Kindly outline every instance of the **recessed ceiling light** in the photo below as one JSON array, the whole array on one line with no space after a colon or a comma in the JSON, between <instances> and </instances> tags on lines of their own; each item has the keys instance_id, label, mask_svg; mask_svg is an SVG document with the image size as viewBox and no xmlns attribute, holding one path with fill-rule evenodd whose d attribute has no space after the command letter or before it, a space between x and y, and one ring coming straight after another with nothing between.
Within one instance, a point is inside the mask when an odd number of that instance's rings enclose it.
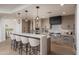
<instances>
[{"instance_id":1,"label":"recessed ceiling light","mask_svg":"<svg viewBox=\"0 0 79 59\"><path fill-rule=\"evenodd\" d=\"M42 18L45 18L45 16L42 16Z\"/></svg>"},{"instance_id":2,"label":"recessed ceiling light","mask_svg":"<svg viewBox=\"0 0 79 59\"><path fill-rule=\"evenodd\" d=\"M64 14L66 14L66 12L61 12Z\"/></svg>"},{"instance_id":3,"label":"recessed ceiling light","mask_svg":"<svg viewBox=\"0 0 79 59\"><path fill-rule=\"evenodd\" d=\"M64 4L60 4L60 6L64 6Z\"/></svg>"},{"instance_id":4,"label":"recessed ceiling light","mask_svg":"<svg viewBox=\"0 0 79 59\"><path fill-rule=\"evenodd\" d=\"M49 14L53 12L48 12Z\"/></svg>"}]
</instances>

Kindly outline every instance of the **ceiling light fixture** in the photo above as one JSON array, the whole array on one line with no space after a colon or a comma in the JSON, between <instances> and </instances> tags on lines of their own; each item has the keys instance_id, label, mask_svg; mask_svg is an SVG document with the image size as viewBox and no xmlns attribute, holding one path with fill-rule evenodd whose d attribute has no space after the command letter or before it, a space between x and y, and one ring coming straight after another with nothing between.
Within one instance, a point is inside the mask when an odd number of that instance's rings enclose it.
<instances>
[{"instance_id":1,"label":"ceiling light fixture","mask_svg":"<svg viewBox=\"0 0 79 59\"><path fill-rule=\"evenodd\" d=\"M26 14L26 16L24 20L27 22L28 21L27 16L27 14L28 10L25 10Z\"/></svg>"},{"instance_id":2,"label":"ceiling light fixture","mask_svg":"<svg viewBox=\"0 0 79 59\"><path fill-rule=\"evenodd\" d=\"M67 13L65 12L61 12L65 15Z\"/></svg>"},{"instance_id":3,"label":"ceiling light fixture","mask_svg":"<svg viewBox=\"0 0 79 59\"><path fill-rule=\"evenodd\" d=\"M64 6L64 4L59 4L62 6Z\"/></svg>"},{"instance_id":4,"label":"ceiling light fixture","mask_svg":"<svg viewBox=\"0 0 79 59\"><path fill-rule=\"evenodd\" d=\"M21 13L17 13L18 17L18 21L17 19L18 24L20 24L20 17Z\"/></svg>"},{"instance_id":5,"label":"ceiling light fixture","mask_svg":"<svg viewBox=\"0 0 79 59\"><path fill-rule=\"evenodd\" d=\"M37 14L36 19L37 21L39 19L38 12L39 6L36 6L37 10Z\"/></svg>"},{"instance_id":6,"label":"ceiling light fixture","mask_svg":"<svg viewBox=\"0 0 79 59\"><path fill-rule=\"evenodd\" d=\"M39 20L38 12L39 6L36 6L37 11L37 15L35 19L36 26L34 27L38 28Z\"/></svg>"}]
</instances>

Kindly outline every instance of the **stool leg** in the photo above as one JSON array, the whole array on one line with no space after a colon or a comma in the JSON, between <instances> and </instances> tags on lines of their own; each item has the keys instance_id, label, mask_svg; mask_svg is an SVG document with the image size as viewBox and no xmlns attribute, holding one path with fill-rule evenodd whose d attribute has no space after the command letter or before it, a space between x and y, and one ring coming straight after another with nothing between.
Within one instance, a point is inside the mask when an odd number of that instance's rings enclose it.
<instances>
[{"instance_id":1,"label":"stool leg","mask_svg":"<svg viewBox=\"0 0 79 59\"><path fill-rule=\"evenodd\" d=\"M35 56L36 52L35 47L31 47L31 52L32 50L31 55L33 53Z\"/></svg>"},{"instance_id":2,"label":"stool leg","mask_svg":"<svg viewBox=\"0 0 79 59\"><path fill-rule=\"evenodd\" d=\"M13 50L15 50L15 40L13 40L12 44L13 42Z\"/></svg>"},{"instance_id":3,"label":"stool leg","mask_svg":"<svg viewBox=\"0 0 79 59\"><path fill-rule=\"evenodd\" d=\"M34 47L32 47L32 53L35 54L34 51L35 53Z\"/></svg>"},{"instance_id":4,"label":"stool leg","mask_svg":"<svg viewBox=\"0 0 79 59\"><path fill-rule=\"evenodd\" d=\"M11 40L11 48L13 51L15 47L14 46L15 42L14 44L14 40Z\"/></svg>"},{"instance_id":5,"label":"stool leg","mask_svg":"<svg viewBox=\"0 0 79 59\"><path fill-rule=\"evenodd\" d=\"M37 48L38 54L40 54L40 44Z\"/></svg>"},{"instance_id":6,"label":"stool leg","mask_svg":"<svg viewBox=\"0 0 79 59\"><path fill-rule=\"evenodd\" d=\"M36 47L35 46L34 53L36 56L37 54L38 48Z\"/></svg>"},{"instance_id":7,"label":"stool leg","mask_svg":"<svg viewBox=\"0 0 79 59\"><path fill-rule=\"evenodd\" d=\"M22 45L21 40L18 44L19 54L23 55L22 54Z\"/></svg>"},{"instance_id":8,"label":"stool leg","mask_svg":"<svg viewBox=\"0 0 79 59\"><path fill-rule=\"evenodd\" d=\"M28 54L31 55L31 47L29 43L28 46Z\"/></svg>"},{"instance_id":9,"label":"stool leg","mask_svg":"<svg viewBox=\"0 0 79 59\"><path fill-rule=\"evenodd\" d=\"M16 52L16 40L14 40L14 49Z\"/></svg>"},{"instance_id":10,"label":"stool leg","mask_svg":"<svg viewBox=\"0 0 79 59\"><path fill-rule=\"evenodd\" d=\"M32 55L33 53L33 49L30 45L29 54Z\"/></svg>"},{"instance_id":11,"label":"stool leg","mask_svg":"<svg viewBox=\"0 0 79 59\"><path fill-rule=\"evenodd\" d=\"M35 46L37 47L31 47L31 52L32 50L31 54L34 53L32 54L37 55L39 50L38 47L40 46Z\"/></svg>"},{"instance_id":12,"label":"stool leg","mask_svg":"<svg viewBox=\"0 0 79 59\"><path fill-rule=\"evenodd\" d=\"M15 46L15 51L17 51L18 44L17 40Z\"/></svg>"},{"instance_id":13,"label":"stool leg","mask_svg":"<svg viewBox=\"0 0 79 59\"><path fill-rule=\"evenodd\" d=\"M20 47L21 54L22 56L23 44L21 42L21 49Z\"/></svg>"},{"instance_id":14,"label":"stool leg","mask_svg":"<svg viewBox=\"0 0 79 59\"><path fill-rule=\"evenodd\" d=\"M18 52L19 50L19 55L20 53L20 42L19 40L17 47Z\"/></svg>"},{"instance_id":15,"label":"stool leg","mask_svg":"<svg viewBox=\"0 0 79 59\"><path fill-rule=\"evenodd\" d=\"M12 48L13 42L12 44L13 41L11 39L11 50L13 47Z\"/></svg>"},{"instance_id":16,"label":"stool leg","mask_svg":"<svg viewBox=\"0 0 79 59\"><path fill-rule=\"evenodd\" d=\"M26 47L26 55L28 52L28 45L27 43L25 49Z\"/></svg>"}]
</instances>

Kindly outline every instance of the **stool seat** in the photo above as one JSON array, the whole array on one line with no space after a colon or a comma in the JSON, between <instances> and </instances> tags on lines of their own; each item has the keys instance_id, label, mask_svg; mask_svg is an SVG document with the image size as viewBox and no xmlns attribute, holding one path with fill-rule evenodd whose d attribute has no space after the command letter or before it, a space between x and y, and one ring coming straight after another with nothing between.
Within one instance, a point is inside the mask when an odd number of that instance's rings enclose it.
<instances>
[{"instance_id":1,"label":"stool seat","mask_svg":"<svg viewBox=\"0 0 79 59\"><path fill-rule=\"evenodd\" d=\"M21 51L21 37L16 35L15 38L16 36L16 51L19 51L19 54L21 54L20 49Z\"/></svg>"},{"instance_id":2,"label":"stool seat","mask_svg":"<svg viewBox=\"0 0 79 59\"><path fill-rule=\"evenodd\" d=\"M34 47L39 45L40 44L40 40L32 38L29 38L29 41L30 45Z\"/></svg>"},{"instance_id":3,"label":"stool seat","mask_svg":"<svg viewBox=\"0 0 79 59\"><path fill-rule=\"evenodd\" d=\"M40 49L39 51L40 47L40 40L32 38L29 38L30 48L31 46L30 50L31 50L30 54L35 54L35 55L39 54Z\"/></svg>"},{"instance_id":4,"label":"stool seat","mask_svg":"<svg viewBox=\"0 0 79 59\"><path fill-rule=\"evenodd\" d=\"M16 41L21 41L21 37L20 36L16 36Z\"/></svg>"},{"instance_id":5,"label":"stool seat","mask_svg":"<svg viewBox=\"0 0 79 59\"><path fill-rule=\"evenodd\" d=\"M15 50L16 40L15 35L11 34L10 33L11 43L11 49Z\"/></svg>"},{"instance_id":6,"label":"stool seat","mask_svg":"<svg viewBox=\"0 0 79 59\"><path fill-rule=\"evenodd\" d=\"M21 50L21 55L23 50L27 55L29 53L29 49L28 51L29 45L29 39L26 37L21 37L21 43L22 41Z\"/></svg>"},{"instance_id":7,"label":"stool seat","mask_svg":"<svg viewBox=\"0 0 79 59\"><path fill-rule=\"evenodd\" d=\"M10 34L11 40L15 40L16 39L15 36L16 35Z\"/></svg>"},{"instance_id":8,"label":"stool seat","mask_svg":"<svg viewBox=\"0 0 79 59\"><path fill-rule=\"evenodd\" d=\"M21 37L21 40L23 44L25 44L29 43L29 39L25 37Z\"/></svg>"}]
</instances>

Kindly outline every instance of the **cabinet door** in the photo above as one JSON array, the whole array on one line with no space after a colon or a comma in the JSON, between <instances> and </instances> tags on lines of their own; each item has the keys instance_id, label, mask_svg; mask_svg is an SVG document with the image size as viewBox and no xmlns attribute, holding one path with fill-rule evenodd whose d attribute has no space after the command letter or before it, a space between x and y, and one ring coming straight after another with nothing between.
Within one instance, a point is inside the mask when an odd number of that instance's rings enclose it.
<instances>
[{"instance_id":1,"label":"cabinet door","mask_svg":"<svg viewBox=\"0 0 79 59\"><path fill-rule=\"evenodd\" d=\"M50 24L53 25L60 25L62 22L62 17L60 16L56 16L54 17L50 17Z\"/></svg>"}]
</instances>

